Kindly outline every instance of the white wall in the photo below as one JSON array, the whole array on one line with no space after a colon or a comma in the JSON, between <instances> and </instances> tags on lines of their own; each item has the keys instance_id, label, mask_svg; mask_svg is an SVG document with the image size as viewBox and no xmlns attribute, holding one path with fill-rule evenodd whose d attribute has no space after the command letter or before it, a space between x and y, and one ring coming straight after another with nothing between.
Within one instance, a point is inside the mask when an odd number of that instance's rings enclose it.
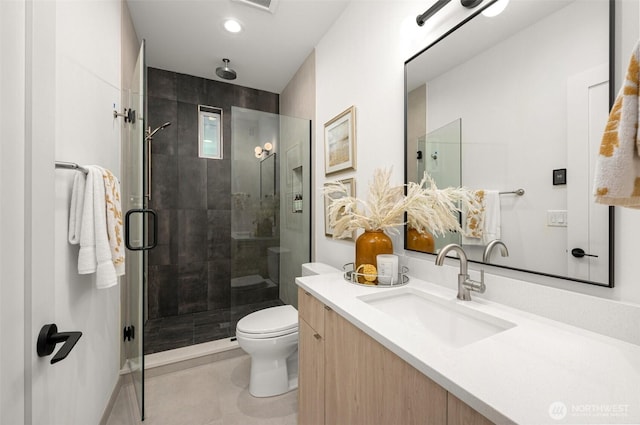
<instances>
[{"instance_id":1,"label":"white wall","mask_svg":"<svg viewBox=\"0 0 640 425\"><path fill-rule=\"evenodd\" d=\"M415 21L416 16L424 11L430 5L417 1L398 2L390 1L355 1L351 3L316 47L316 77L317 85L316 142L313 153L316 178L314 185L314 211L315 259L339 267L354 260L354 243L331 239L324 236L323 204L320 190L324 182L352 177L356 178L356 196L366 196L374 168L393 166L392 183L401 184L404 178L404 62L435 39L438 33L435 28L448 28L469 13L456 2L451 2L422 27L418 27ZM356 107L357 170L324 177L324 123L351 105ZM401 253L403 245L402 235L397 235L393 237L395 251Z\"/></svg>"},{"instance_id":2,"label":"white wall","mask_svg":"<svg viewBox=\"0 0 640 425\"><path fill-rule=\"evenodd\" d=\"M415 16L429 7L422 2L353 1L316 47L317 109L316 145L314 152L314 167L318 176L315 186L315 259L338 267L354 259L354 242L336 241L324 237L323 221L317 217L323 217L320 189L325 181L355 176L357 183L357 194L364 194L374 169L378 167L394 166L394 182L401 183L403 174L403 100L404 96L403 63L436 36L467 13L455 2L450 3L422 28L416 27ZM616 215L616 287L612 289L596 287L562 280L550 279L528 274L516 274L519 279L629 303L640 303L640 284L634 264L640 233L639 211L617 209ZM350 105L356 105L357 121L358 170L324 178L323 124ZM638 39L638 17L637 2L625 0L621 6L625 11L620 13L626 17L623 44L628 46ZM434 256L407 253L412 262L433 263ZM404 255L402 237L394 237L394 251ZM488 268L489 273L504 274L502 270ZM492 276L487 275L487 284L491 285ZM601 317L601 321L606 323L608 319ZM629 11L634 18L628 19Z\"/></svg>"},{"instance_id":3,"label":"white wall","mask_svg":"<svg viewBox=\"0 0 640 425\"><path fill-rule=\"evenodd\" d=\"M55 44L55 83L56 125L50 136L55 142L55 156L57 160L99 165L112 170L120 179L120 161L121 119L113 119L112 109L121 109L121 0L103 0L91 2L56 1ZM57 170L55 174L55 304L57 324L61 330L81 330L84 334L68 359L57 364L55 420L61 423L98 423L116 384L120 368L120 290L118 286L99 290L95 288L95 275L77 275L78 247L67 243L68 213L74 171Z\"/></svg>"}]
</instances>

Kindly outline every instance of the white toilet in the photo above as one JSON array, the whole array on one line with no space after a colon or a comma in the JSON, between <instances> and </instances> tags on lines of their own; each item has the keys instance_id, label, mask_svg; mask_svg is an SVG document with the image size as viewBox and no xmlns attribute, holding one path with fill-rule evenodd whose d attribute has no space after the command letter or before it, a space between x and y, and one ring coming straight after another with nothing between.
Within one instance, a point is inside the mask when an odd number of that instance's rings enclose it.
<instances>
[{"instance_id":1,"label":"white toilet","mask_svg":"<svg viewBox=\"0 0 640 425\"><path fill-rule=\"evenodd\" d=\"M236 335L239 346L251 356L251 366L249 390L250 394L256 397L266 397L279 395L297 388L298 384L298 312L292 305L284 305L265 309L252 313L242 318L237 324ZM302 276L340 271L330 266L319 263L307 263L302 265Z\"/></svg>"}]
</instances>

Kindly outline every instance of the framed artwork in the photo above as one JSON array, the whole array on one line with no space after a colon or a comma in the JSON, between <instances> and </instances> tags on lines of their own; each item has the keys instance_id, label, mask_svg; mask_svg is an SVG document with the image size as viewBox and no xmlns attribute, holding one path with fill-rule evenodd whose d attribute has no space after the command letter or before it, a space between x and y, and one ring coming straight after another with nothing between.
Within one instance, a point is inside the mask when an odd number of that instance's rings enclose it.
<instances>
[{"instance_id":1,"label":"framed artwork","mask_svg":"<svg viewBox=\"0 0 640 425\"><path fill-rule=\"evenodd\" d=\"M344 170L356 170L356 134L355 107L352 106L326 123L324 127L325 159L325 175L327 175Z\"/></svg>"},{"instance_id":2,"label":"framed artwork","mask_svg":"<svg viewBox=\"0 0 640 425\"><path fill-rule=\"evenodd\" d=\"M338 199L342 196L336 195L331 196L327 195L324 196L324 205L325 227L325 235L332 238L334 233L329 221L329 208L330 204L333 199ZM346 196L350 196L355 197L355 178L347 178L349 179L340 180L341 183L345 185L347 193ZM355 230L349 238L342 238L348 240L355 240Z\"/></svg>"}]
</instances>

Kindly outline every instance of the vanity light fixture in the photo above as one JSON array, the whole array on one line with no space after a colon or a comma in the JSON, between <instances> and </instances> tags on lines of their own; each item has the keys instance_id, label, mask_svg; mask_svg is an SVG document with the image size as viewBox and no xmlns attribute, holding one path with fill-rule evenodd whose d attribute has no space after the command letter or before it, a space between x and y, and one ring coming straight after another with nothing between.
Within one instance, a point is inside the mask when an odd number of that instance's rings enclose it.
<instances>
[{"instance_id":1,"label":"vanity light fixture","mask_svg":"<svg viewBox=\"0 0 640 425\"><path fill-rule=\"evenodd\" d=\"M466 8L470 9L474 8L480 4L481 2L482 4L482 0L461 0L461 4Z\"/></svg>"},{"instance_id":2,"label":"vanity light fixture","mask_svg":"<svg viewBox=\"0 0 640 425\"><path fill-rule=\"evenodd\" d=\"M482 14L487 17L494 17L498 15L504 11L509 3L509 0L498 0L482 11Z\"/></svg>"},{"instance_id":3,"label":"vanity light fixture","mask_svg":"<svg viewBox=\"0 0 640 425\"><path fill-rule=\"evenodd\" d=\"M257 145L254 149L255 157L257 158L261 158L270 154L270 152L273 148L273 147L272 143L268 142L266 142L263 147Z\"/></svg>"},{"instance_id":4,"label":"vanity light fixture","mask_svg":"<svg viewBox=\"0 0 640 425\"><path fill-rule=\"evenodd\" d=\"M435 4L422 14L417 16L416 21L419 26L423 26L426 21L451 1L452 0L437 0ZM470 9L475 7L479 5L483 0L460 0L461 4L466 8Z\"/></svg>"}]
</instances>

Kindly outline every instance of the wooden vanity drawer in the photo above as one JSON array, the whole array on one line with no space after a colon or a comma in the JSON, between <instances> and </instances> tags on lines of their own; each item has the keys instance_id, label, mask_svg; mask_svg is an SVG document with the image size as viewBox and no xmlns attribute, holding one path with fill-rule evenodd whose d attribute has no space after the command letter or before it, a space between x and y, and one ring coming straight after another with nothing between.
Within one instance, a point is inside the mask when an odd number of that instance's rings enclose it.
<instances>
[{"instance_id":1,"label":"wooden vanity drawer","mask_svg":"<svg viewBox=\"0 0 640 425\"><path fill-rule=\"evenodd\" d=\"M298 308L299 314L315 331L321 335L324 335L324 311L325 307L323 303L318 300L312 295L300 287L298 289Z\"/></svg>"}]
</instances>

